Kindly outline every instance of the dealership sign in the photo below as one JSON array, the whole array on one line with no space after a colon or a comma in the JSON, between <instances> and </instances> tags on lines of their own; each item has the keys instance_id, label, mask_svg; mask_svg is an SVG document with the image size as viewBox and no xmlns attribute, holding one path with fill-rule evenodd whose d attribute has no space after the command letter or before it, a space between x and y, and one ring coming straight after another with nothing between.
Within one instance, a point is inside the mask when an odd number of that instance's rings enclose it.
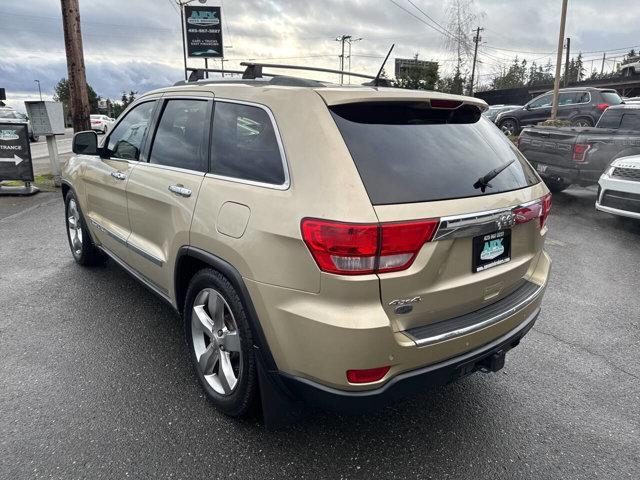
<instances>
[{"instance_id":1,"label":"dealership sign","mask_svg":"<svg viewBox=\"0 0 640 480\"><path fill-rule=\"evenodd\" d=\"M33 169L32 165L29 138L28 127L26 123L0 123L0 180L19 180L30 182L34 180Z\"/></svg>"},{"instance_id":2,"label":"dealership sign","mask_svg":"<svg viewBox=\"0 0 640 480\"><path fill-rule=\"evenodd\" d=\"M189 57L204 58L223 58L223 43L222 32L221 7L197 6L184 6L184 17L185 21L184 28L186 37L187 53Z\"/></svg>"}]
</instances>

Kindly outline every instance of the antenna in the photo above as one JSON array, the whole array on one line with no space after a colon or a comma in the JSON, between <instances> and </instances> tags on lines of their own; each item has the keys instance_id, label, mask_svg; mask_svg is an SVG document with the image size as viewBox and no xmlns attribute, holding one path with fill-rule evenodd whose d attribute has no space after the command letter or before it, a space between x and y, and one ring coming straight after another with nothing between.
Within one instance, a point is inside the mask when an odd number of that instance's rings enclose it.
<instances>
[{"instance_id":1,"label":"antenna","mask_svg":"<svg viewBox=\"0 0 640 480\"><path fill-rule=\"evenodd\" d=\"M374 80L373 83L374 86L379 86L380 81L380 77L384 68L385 65L395 45L393 43L383 62L379 70L379 71Z\"/></svg>"}]
</instances>

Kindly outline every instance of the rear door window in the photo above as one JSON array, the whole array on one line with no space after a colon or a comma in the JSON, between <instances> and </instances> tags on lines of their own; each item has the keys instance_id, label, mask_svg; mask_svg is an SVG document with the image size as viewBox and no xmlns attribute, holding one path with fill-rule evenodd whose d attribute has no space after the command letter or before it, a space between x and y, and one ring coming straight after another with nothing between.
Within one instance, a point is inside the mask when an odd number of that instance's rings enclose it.
<instances>
[{"instance_id":1,"label":"rear door window","mask_svg":"<svg viewBox=\"0 0 640 480\"><path fill-rule=\"evenodd\" d=\"M279 186L285 184L286 179L283 160L274 124L269 114L262 108L256 106L217 101L215 105L214 113L211 166L211 173L221 176L247 181Z\"/></svg>"},{"instance_id":2,"label":"rear door window","mask_svg":"<svg viewBox=\"0 0 640 480\"><path fill-rule=\"evenodd\" d=\"M508 138L490 121L480 115L475 107L460 107L456 111L425 108L425 104L416 102L388 102L384 103L357 103L331 107L331 113L351 154L371 200L374 205L422 202L487 195L525 188L539 182L538 177ZM491 187L484 193L473 186L480 177L512 161L511 165L490 182Z\"/></svg>"}]
</instances>

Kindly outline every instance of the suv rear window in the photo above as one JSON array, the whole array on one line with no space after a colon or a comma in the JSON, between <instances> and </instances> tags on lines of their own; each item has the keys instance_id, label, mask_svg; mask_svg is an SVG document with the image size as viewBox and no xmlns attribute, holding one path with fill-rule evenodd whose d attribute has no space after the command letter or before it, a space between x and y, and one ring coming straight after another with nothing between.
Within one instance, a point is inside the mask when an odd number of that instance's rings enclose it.
<instances>
[{"instance_id":1,"label":"suv rear window","mask_svg":"<svg viewBox=\"0 0 640 480\"><path fill-rule=\"evenodd\" d=\"M601 94L603 98L604 102L610 105L617 105L623 103L622 99L621 98L616 91L602 91Z\"/></svg>"},{"instance_id":2,"label":"suv rear window","mask_svg":"<svg viewBox=\"0 0 640 480\"><path fill-rule=\"evenodd\" d=\"M482 117L476 107L462 106L455 110L432 109L422 102L376 102L331 106L331 112L355 163L373 205L412 203L487 195L520 189L539 183L538 177L507 137L490 121ZM515 159L513 163L490 182L491 186L484 194L473 185L483 175Z\"/></svg>"}]
</instances>

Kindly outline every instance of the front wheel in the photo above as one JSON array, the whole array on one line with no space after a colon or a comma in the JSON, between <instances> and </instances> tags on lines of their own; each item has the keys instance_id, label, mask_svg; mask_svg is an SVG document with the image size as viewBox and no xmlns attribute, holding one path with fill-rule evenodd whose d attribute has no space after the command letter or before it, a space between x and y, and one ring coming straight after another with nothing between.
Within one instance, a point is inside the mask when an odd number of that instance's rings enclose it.
<instances>
[{"instance_id":1,"label":"front wheel","mask_svg":"<svg viewBox=\"0 0 640 480\"><path fill-rule=\"evenodd\" d=\"M105 262L107 257L94 244L82 215L77 199L71 190L65 197L65 214L68 240L71 251L75 261L79 264L85 266L99 265Z\"/></svg>"},{"instance_id":2,"label":"front wheel","mask_svg":"<svg viewBox=\"0 0 640 480\"><path fill-rule=\"evenodd\" d=\"M208 398L220 410L231 417L242 417L250 413L257 397L257 379L252 337L246 314L236 290L224 276L212 269L204 269L197 273L191 281L187 292L184 311L185 333L196 375Z\"/></svg>"},{"instance_id":3,"label":"front wheel","mask_svg":"<svg viewBox=\"0 0 640 480\"><path fill-rule=\"evenodd\" d=\"M508 119L501 121L499 127L506 135L511 136L517 135L519 130L518 125L516 121L512 119Z\"/></svg>"}]
</instances>

